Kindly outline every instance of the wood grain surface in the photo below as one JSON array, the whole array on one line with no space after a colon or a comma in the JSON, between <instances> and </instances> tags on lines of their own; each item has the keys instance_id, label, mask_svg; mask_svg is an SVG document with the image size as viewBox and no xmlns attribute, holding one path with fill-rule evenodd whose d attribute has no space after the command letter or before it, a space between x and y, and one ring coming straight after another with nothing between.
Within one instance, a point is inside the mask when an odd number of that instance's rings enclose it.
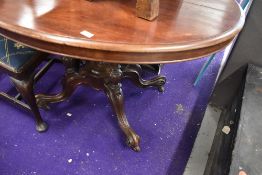
<instances>
[{"instance_id":1,"label":"wood grain surface","mask_svg":"<svg viewBox=\"0 0 262 175\"><path fill-rule=\"evenodd\" d=\"M234 0L160 0L159 18L151 22L135 17L135 10L136 0L98 0L90 2L85 0L1 0L0 5L0 33L9 38L23 43L31 47L45 51L89 60L119 63L162 63L175 62L189 60L213 53L225 47L241 30L243 26L245 18L243 12ZM81 34L82 31L87 31L95 35L89 38Z\"/></svg>"}]
</instances>

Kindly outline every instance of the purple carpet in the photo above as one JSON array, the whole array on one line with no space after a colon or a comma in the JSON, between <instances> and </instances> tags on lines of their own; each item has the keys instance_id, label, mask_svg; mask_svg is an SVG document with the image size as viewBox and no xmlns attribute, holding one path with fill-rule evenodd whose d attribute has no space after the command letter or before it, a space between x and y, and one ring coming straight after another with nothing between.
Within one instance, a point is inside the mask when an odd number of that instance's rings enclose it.
<instances>
[{"instance_id":1,"label":"purple carpet","mask_svg":"<svg viewBox=\"0 0 262 175\"><path fill-rule=\"evenodd\" d=\"M181 63L165 65L161 73L168 77L164 93L159 93L155 88L142 90L128 81L123 81L123 88L125 95L126 112L131 125L141 137L141 153L135 153L126 146L124 137L118 126L115 115L105 95L90 88L80 87L68 101L52 105L49 111L40 110L42 115L49 125L48 132L40 134L35 131L31 114L0 99L0 175L29 175L33 174L42 175L144 175L182 175L189 157L207 105L217 74L221 60L222 54L221 52L209 67L198 87L193 87L193 83L206 59L202 59ZM36 92L58 93L60 89L60 80L63 73L62 65L56 65L37 83ZM0 90L5 90L12 94L15 90L10 86L10 82L5 75L0 74ZM69 112L73 116L68 116Z\"/></svg>"}]
</instances>

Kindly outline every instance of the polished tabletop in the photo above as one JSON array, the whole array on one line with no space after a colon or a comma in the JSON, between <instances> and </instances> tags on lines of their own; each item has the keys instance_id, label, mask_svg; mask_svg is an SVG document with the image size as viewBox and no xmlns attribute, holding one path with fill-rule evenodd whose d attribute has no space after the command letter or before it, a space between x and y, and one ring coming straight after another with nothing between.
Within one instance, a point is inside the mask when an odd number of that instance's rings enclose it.
<instances>
[{"instance_id":1,"label":"polished tabletop","mask_svg":"<svg viewBox=\"0 0 262 175\"><path fill-rule=\"evenodd\" d=\"M136 0L96 0L91 2L84 0L1 0L0 5L0 33L9 38L23 43L31 47L48 52L90 60L120 63L164 63L188 60L207 55L215 52L223 48L232 41L235 36L240 32L244 24L245 18L243 12L237 3L233 0L160 0L160 10L159 17L152 22L139 18L135 16L135 6ZM84 31L94 34L89 37L80 33Z\"/></svg>"}]
</instances>

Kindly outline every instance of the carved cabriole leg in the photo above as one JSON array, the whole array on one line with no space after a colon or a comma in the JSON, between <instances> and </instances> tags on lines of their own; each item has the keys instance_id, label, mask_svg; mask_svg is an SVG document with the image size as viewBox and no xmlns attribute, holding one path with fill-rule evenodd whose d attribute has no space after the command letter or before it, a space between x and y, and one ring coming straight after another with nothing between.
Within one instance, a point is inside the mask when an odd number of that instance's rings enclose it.
<instances>
[{"instance_id":1,"label":"carved cabriole leg","mask_svg":"<svg viewBox=\"0 0 262 175\"><path fill-rule=\"evenodd\" d=\"M47 130L48 126L42 119L38 108L34 94L33 87L34 78L33 75L26 77L25 75L25 79L21 80L15 79L16 78L11 78L11 79L19 93L21 94L23 99L27 102L31 110L34 115L36 123L36 130L39 132L43 132Z\"/></svg>"},{"instance_id":2,"label":"carved cabriole leg","mask_svg":"<svg viewBox=\"0 0 262 175\"><path fill-rule=\"evenodd\" d=\"M125 134L127 138L127 142L128 146L132 148L136 152L140 151L139 142L140 144L140 138L130 126L126 117L124 110L124 100L123 93L121 87L122 86L120 82L122 78L122 73L120 65L116 65L110 64L111 68L109 77L105 79L104 85L105 89L105 93L106 93L116 113L119 125L122 130Z\"/></svg>"},{"instance_id":3,"label":"carved cabriole leg","mask_svg":"<svg viewBox=\"0 0 262 175\"><path fill-rule=\"evenodd\" d=\"M143 88L150 87L157 87L160 92L163 92L164 90L164 85L166 82L166 78L163 76L157 76L149 80L143 80L141 76L141 67L138 65L127 65L123 71L124 78L125 77L131 79L135 84Z\"/></svg>"},{"instance_id":4,"label":"carved cabriole leg","mask_svg":"<svg viewBox=\"0 0 262 175\"><path fill-rule=\"evenodd\" d=\"M119 125L122 130L127 138L127 144L135 151L140 151L139 142L140 144L140 137L136 133L130 126L124 111L124 100L123 93L121 87L121 80L124 78L130 78L134 82L141 87L145 87L154 86L161 90L166 80L165 77L159 76L150 80L144 80L141 78L142 70L141 66L137 64L135 65L124 65L99 62L85 61L80 63L79 61L69 58L64 60L64 64L66 68L66 74L63 83L63 91L56 95L47 95L41 94L36 96L39 105L46 105L50 103L60 102L71 96L76 87L82 84L93 88L97 90L104 90L108 97L112 105L117 117Z\"/></svg>"},{"instance_id":5,"label":"carved cabriole leg","mask_svg":"<svg viewBox=\"0 0 262 175\"><path fill-rule=\"evenodd\" d=\"M123 93L121 88L121 84L112 84L110 83L105 85L106 90L105 91L110 100L111 103L117 116L119 125L122 130L125 134L127 138L127 145L137 152L140 151L139 142L140 144L140 138L130 126L126 117L124 110L124 104Z\"/></svg>"},{"instance_id":6,"label":"carved cabriole leg","mask_svg":"<svg viewBox=\"0 0 262 175\"><path fill-rule=\"evenodd\" d=\"M104 90L108 97L116 113L119 124L122 130L125 134L127 138L127 143L133 150L138 151L140 150L139 144L140 138L134 131L130 126L127 120L126 116L124 112L123 95L120 82L123 77L122 75L121 66L117 64L113 64L98 62L87 62L83 64L79 70L78 70L73 62L69 59L70 60L64 60L64 64L66 67L66 74L65 78L63 82L63 91L56 95L49 95L39 94L36 96L39 105L46 105L50 103L54 103L62 101L71 96L76 87L82 84L90 86L98 90Z\"/></svg>"},{"instance_id":7,"label":"carved cabriole leg","mask_svg":"<svg viewBox=\"0 0 262 175\"><path fill-rule=\"evenodd\" d=\"M78 71L78 60L73 59L64 57L63 59L63 63L66 68L66 71L65 76L62 81L63 86L63 90L59 94L53 95L37 94L36 97L37 102L38 106L44 108L48 108L49 103L54 103L61 102L70 97L74 91L76 87L80 85L81 84L85 83L85 79L84 79L75 71Z\"/></svg>"},{"instance_id":8,"label":"carved cabriole leg","mask_svg":"<svg viewBox=\"0 0 262 175\"><path fill-rule=\"evenodd\" d=\"M65 100L71 96L76 88L78 86L82 84L83 84L83 79L79 75L75 75L71 74L70 75L66 75L64 79L63 80L63 90L59 94L53 95L38 94L36 95L37 103L39 107L48 108L48 107L50 103L54 103L61 102Z\"/></svg>"}]
</instances>

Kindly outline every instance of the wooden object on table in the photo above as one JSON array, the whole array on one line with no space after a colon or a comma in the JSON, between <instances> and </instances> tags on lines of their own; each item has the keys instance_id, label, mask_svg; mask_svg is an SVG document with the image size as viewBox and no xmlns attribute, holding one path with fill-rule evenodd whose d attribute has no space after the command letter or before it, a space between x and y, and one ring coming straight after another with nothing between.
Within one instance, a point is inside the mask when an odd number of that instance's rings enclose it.
<instances>
[{"instance_id":1,"label":"wooden object on table","mask_svg":"<svg viewBox=\"0 0 262 175\"><path fill-rule=\"evenodd\" d=\"M151 21L155 19L159 14L159 0L136 0L136 15L141 18ZM94 1L92 0L87 0L90 1Z\"/></svg>"},{"instance_id":2,"label":"wooden object on table","mask_svg":"<svg viewBox=\"0 0 262 175\"><path fill-rule=\"evenodd\" d=\"M134 17L134 10L135 0L129 0L99 1L99 3L88 3L84 1L62 0L54 0L45 2L26 0L2 0L0 11L0 33L32 47L45 51L81 59L81 65L77 59L66 58L64 62L67 67L64 90L56 95L39 95L38 102L43 103L59 102L68 98L79 84L84 84L106 93L116 113L119 124L126 136L128 145L135 150L139 150L139 137L129 124L124 110L121 80L128 77L141 87L156 86L160 91L165 81L165 77L157 77L152 80L141 80L139 64L161 64L191 60L211 54L220 50L227 46L241 30L244 24L244 17L243 12L234 0L202 0L198 1L190 0L177 1L173 0L161 0L159 20L150 22ZM81 35L83 30L87 33L91 33L94 35Z\"/></svg>"},{"instance_id":3,"label":"wooden object on table","mask_svg":"<svg viewBox=\"0 0 262 175\"><path fill-rule=\"evenodd\" d=\"M159 0L137 0L136 7L136 14L138 17L146 19L151 21L152 20L153 20L158 16L159 12Z\"/></svg>"}]
</instances>

